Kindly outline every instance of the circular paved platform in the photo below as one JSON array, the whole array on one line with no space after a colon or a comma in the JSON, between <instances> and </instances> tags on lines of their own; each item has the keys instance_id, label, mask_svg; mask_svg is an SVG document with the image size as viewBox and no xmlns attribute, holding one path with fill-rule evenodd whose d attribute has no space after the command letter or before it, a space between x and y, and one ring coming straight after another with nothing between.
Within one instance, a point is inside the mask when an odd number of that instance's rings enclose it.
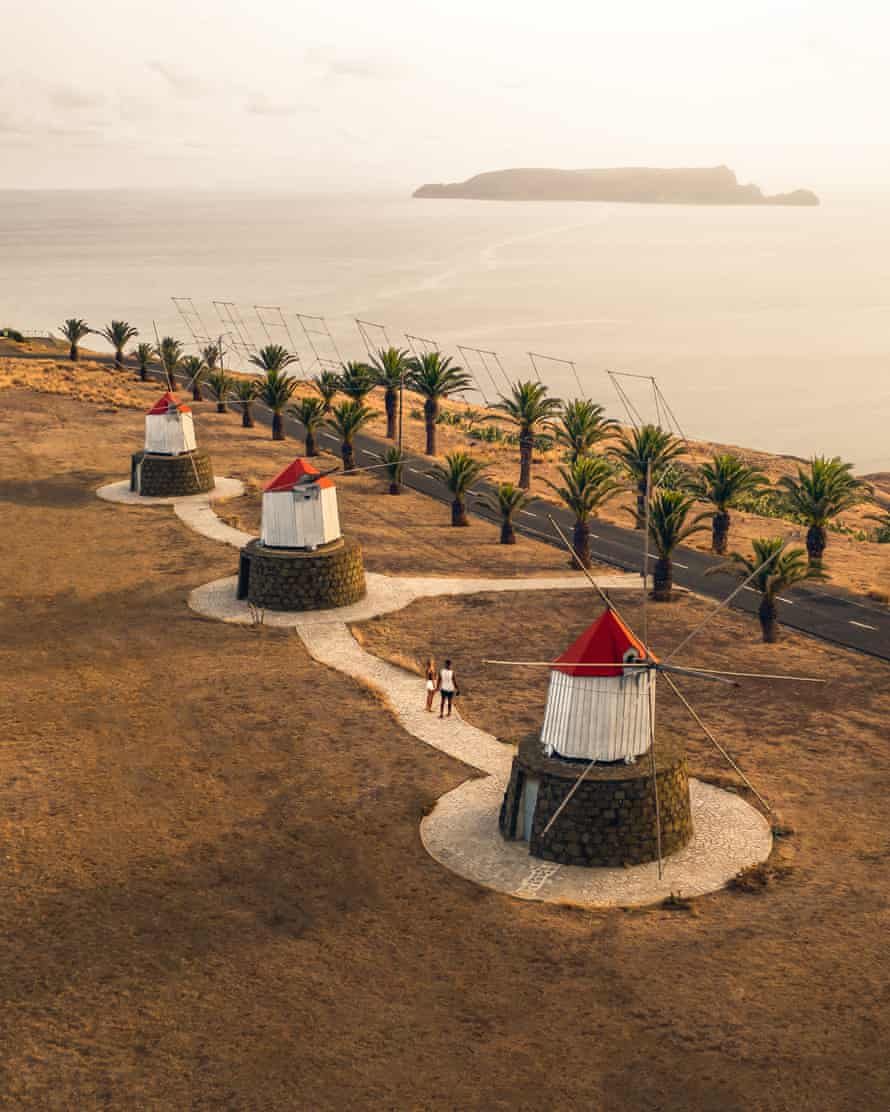
<instances>
[{"instance_id":1,"label":"circular paved platform","mask_svg":"<svg viewBox=\"0 0 890 1112\"><path fill-rule=\"evenodd\" d=\"M498 815L504 787L497 776L466 782L442 797L421 825L421 840L431 856L455 873L478 884L518 898L593 907L646 905L658 902L673 893L689 898L722 889L740 870L765 860L772 848L772 833L767 820L739 796L697 780L689 779L694 834L687 846L664 860L663 877L659 880L655 863L623 868L590 868L552 864L529 856L527 843L503 840L498 831Z\"/></svg>"},{"instance_id":2,"label":"circular paved platform","mask_svg":"<svg viewBox=\"0 0 890 1112\"><path fill-rule=\"evenodd\" d=\"M109 502L132 505L172 505L178 503L191 503L239 497L244 491L243 483L237 479L222 477L215 477L215 487L211 491L185 496L158 497L144 496L130 489L129 480L108 484L99 488L96 492L99 498Z\"/></svg>"}]
</instances>

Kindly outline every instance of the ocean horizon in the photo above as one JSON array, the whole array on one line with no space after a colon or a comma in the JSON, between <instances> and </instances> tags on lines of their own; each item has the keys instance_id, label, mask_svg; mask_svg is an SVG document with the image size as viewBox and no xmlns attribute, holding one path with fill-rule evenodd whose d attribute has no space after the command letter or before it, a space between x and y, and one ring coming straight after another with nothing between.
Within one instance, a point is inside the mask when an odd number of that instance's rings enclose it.
<instances>
[{"instance_id":1,"label":"ocean horizon","mask_svg":"<svg viewBox=\"0 0 890 1112\"><path fill-rule=\"evenodd\" d=\"M292 342L308 374L316 361L313 342L324 358L360 358L366 350L355 318L384 326L365 335L407 347L406 334L429 339L474 371L489 400L501 379L458 348L495 350L509 379L534 376L529 351L553 358L536 360L537 371L560 397L586 393L618 418L626 414L605 369L653 377L688 437L795 455L840 454L864 473L890 470L887 309L890 298L890 207L882 194L823 194L820 208L423 200L380 190L365 194L111 189L0 192L0 326L55 332L66 316L81 316L97 328L113 317L129 319L150 339L157 330L191 339L170 298L191 298L209 335L230 331L232 322L213 302L233 302L252 342ZM651 385L643 379L625 379L631 403L646 421L658 416ZM332 338L307 335L297 314L323 317Z\"/></svg>"}]
</instances>

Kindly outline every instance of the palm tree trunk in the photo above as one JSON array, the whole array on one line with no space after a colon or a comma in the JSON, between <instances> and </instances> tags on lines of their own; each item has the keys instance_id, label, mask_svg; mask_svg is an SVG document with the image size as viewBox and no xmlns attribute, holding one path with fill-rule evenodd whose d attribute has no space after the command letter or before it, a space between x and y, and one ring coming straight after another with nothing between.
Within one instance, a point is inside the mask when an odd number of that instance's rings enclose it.
<instances>
[{"instance_id":1,"label":"palm tree trunk","mask_svg":"<svg viewBox=\"0 0 890 1112\"><path fill-rule=\"evenodd\" d=\"M354 451L352 443L344 440L341 445L341 452L344 472L348 472L353 470L355 465L354 458Z\"/></svg>"},{"instance_id":2,"label":"palm tree trunk","mask_svg":"<svg viewBox=\"0 0 890 1112\"><path fill-rule=\"evenodd\" d=\"M316 441L314 431L307 428L305 435L305 453L307 457L312 457L318 454Z\"/></svg>"},{"instance_id":3,"label":"palm tree trunk","mask_svg":"<svg viewBox=\"0 0 890 1112\"><path fill-rule=\"evenodd\" d=\"M216 410L217 413L223 413L227 412L227 406L225 401L221 399L217 399Z\"/></svg>"},{"instance_id":4,"label":"palm tree trunk","mask_svg":"<svg viewBox=\"0 0 890 1112\"><path fill-rule=\"evenodd\" d=\"M465 527L469 525L466 511L466 507L461 497L455 497L451 505L452 526L459 527Z\"/></svg>"},{"instance_id":5,"label":"palm tree trunk","mask_svg":"<svg viewBox=\"0 0 890 1112\"><path fill-rule=\"evenodd\" d=\"M653 579L653 597L655 601L671 601L673 581L673 566L671 557L660 557L655 563Z\"/></svg>"},{"instance_id":6,"label":"palm tree trunk","mask_svg":"<svg viewBox=\"0 0 890 1112\"><path fill-rule=\"evenodd\" d=\"M590 526L586 521L577 520L574 526L572 544L573 550L582 567L587 568L591 567L590 540ZM575 560L571 564L574 566Z\"/></svg>"},{"instance_id":7,"label":"palm tree trunk","mask_svg":"<svg viewBox=\"0 0 890 1112\"><path fill-rule=\"evenodd\" d=\"M728 511L720 511L714 514L712 521L712 551L716 554L721 555L725 555L727 551L728 539L730 524L730 516Z\"/></svg>"},{"instance_id":8,"label":"palm tree trunk","mask_svg":"<svg viewBox=\"0 0 890 1112\"><path fill-rule=\"evenodd\" d=\"M70 361L78 361L79 357L79 351L78 347L76 343L70 343L69 357Z\"/></svg>"},{"instance_id":9,"label":"palm tree trunk","mask_svg":"<svg viewBox=\"0 0 890 1112\"><path fill-rule=\"evenodd\" d=\"M435 457L436 451L436 419L438 415L439 406L437 399L427 399L424 404L424 411L426 435L426 449L425 454Z\"/></svg>"},{"instance_id":10,"label":"palm tree trunk","mask_svg":"<svg viewBox=\"0 0 890 1112\"><path fill-rule=\"evenodd\" d=\"M198 402L202 401L203 397L201 389L200 384L195 381L192 386L192 391L193 401Z\"/></svg>"},{"instance_id":11,"label":"palm tree trunk","mask_svg":"<svg viewBox=\"0 0 890 1112\"><path fill-rule=\"evenodd\" d=\"M534 438L530 432L524 431L520 433L519 445L520 449L520 468L519 487L525 490L529 490L530 484L532 456Z\"/></svg>"},{"instance_id":12,"label":"palm tree trunk","mask_svg":"<svg viewBox=\"0 0 890 1112\"><path fill-rule=\"evenodd\" d=\"M806 544L808 555L808 561L811 567L821 567L822 563L822 559L827 543L827 536L825 528L817 525L813 525L808 529L806 540Z\"/></svg>"},{"instance_id":13,"label":"palm tree trunk","mask_svg":"<svg viewBox=\"0 0 890 1112\"><path fill-rule=\"evenodd\" d=\"M272 425L272 440L283 441L285 437L282 414L279 412L273 412Z\"/></svg>"},{"instance_id":14,"label":"palm tree trunk","mask_svg":"<svg viewBox=\"0 0 890 1112\"><path fill-rule=\"evenodd\" d=\"M762 632L763 643L776 643L778 639L777 607L774 599L764 595L761 601L758 614Z\"/></svg>"},{"instance_id":15,"label":"palm tree trunk","mask_svg":"<svg viewBox=\"0 0 890 1112\"><path fill-rule=\"evenodd\" d=\"M400 482L392 478L389 485L388 493L391 495L399 495L401 492L401 486Z\"/></svg>"},{"instance_id":16,"label":"palm tree trunk","mask_svg":"<svg viewBox=\"0 0 890 1112\"><path fill-rule=\"evenodd\" d=\"M387 425L386 437L393 440L396 439L397 396L396 389L388 387L385 392L385 405Z\"/></svg>"},{"instance_id":17,"label":"palm tree trunk","mask_svg":"<svg viewBox=\"0 0 890 1112\"><path fill-rule=\"evenodd\" d=\"M142 381L147 381L147 366L143 363L139 368L139 379Z\"/></svg>"},{"instance_id":18,"label":"palm tree trunk","mask_svg":"<svg viewBox=\"0 0 890 1112\"><path fill-rule=\"evenodd\" d=\"M252 407L250 402L244 402L242 408L242 427L247 428L254 428L254 420L252 412Z\"/></svg>"},{"instance_id":19,"label":"palm tree trunk","mask_svg":"<svg viewBox=\"0 0 890 1112\"><path fill-rule=\"evenodd\" d=\"M122 369L124 365L124 359L122 350L118 349L115 353L114 361L116 369Z\"/></svg>"},{"instance_id":20,"label":"palm tree trunk","mask_svg":"<svg viewBox=\"0 0 890 1112\"><path fill-rule=\"evenodd\" d=\"M512 520L508 517L503 517L501 525L500 540L500 544L505 545L512 545L516 544L516 539L515 532Z\"/></svg>"},{"instance_id":21,"label":"palm tree trunk","mask_svg":"<svg viewBox=\"0 0 890 1112\"><path fill-rule=\"evenodd\" d=\"M645 529L646 506L646 502L648 495L646 478L644 478L638 483L636 499L636 512L635 529L641 530Z\"/></svg>"}]
</instances>

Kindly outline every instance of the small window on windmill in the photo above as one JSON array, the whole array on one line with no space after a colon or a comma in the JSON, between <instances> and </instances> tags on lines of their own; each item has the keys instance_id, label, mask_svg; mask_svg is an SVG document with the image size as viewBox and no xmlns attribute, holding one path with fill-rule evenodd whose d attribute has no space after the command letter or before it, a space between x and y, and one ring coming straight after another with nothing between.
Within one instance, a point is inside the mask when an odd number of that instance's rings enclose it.
<instances>
[{"instance_id":1,"label":"small window on windmill","mask_svg":"<svg viewBox=\"0 0 890 1112\"><path fill-rule=\"evenodd\" d=\"M622 662L626 665L634 664L639 662L639 656L635 649L631 647L626 650L622 657ZM626 668L623 673L625 676L634 675L638 669Z\"/></svg>"}]
</instances>

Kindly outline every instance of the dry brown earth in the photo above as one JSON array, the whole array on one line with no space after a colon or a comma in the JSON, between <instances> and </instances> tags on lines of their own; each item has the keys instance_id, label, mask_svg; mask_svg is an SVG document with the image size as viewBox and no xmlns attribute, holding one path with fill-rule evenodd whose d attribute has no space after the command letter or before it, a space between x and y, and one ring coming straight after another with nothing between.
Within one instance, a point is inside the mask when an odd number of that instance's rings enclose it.
<instances>
[{"instance_id":1,"label":"dry brown earth","mask_svg":"<svg viewBox=\"0 0 890 1112\"><path fill-rule=\"evenodd\" d=\"M93 488L122 474L141 427L140 414L12 388L0 408L0 534L7 543L0 622L0 924L0 1042L6 1107L29 1109L571 1108L576 1109L884 1109L890 1089L887 1061L888 905L886 670L879 664L795 639L769 658L789 667L829 667L839 678L822 702L743 694L729 738L794 830L781 852L794 871L756 896L727 892L700 900L694 912L589 913L516 902L462 882L427 858L417 834L420 815L469 771L403 733L379 701L350 681L311 662L294 635L202 621L185 608L191 587L234 570L234 553L190 532L166 510L119 507L95 500ZM466 670L473 633L478 652L552 649L555 629L582 621L578 599L560 598L554 612L530 598L396 616L403 646L448 645ZM245 444L232 418L198 431L224 473L237 474ZM251 442L258 472L267 475L292 452L259 432ZM655 644L672 644L693 610L680 605L656 617ZM733 628L720 625L716 648L738 660L761 658L747 638L736 651ZM473 668L466 705L478 714L495 687ZM507 702L534 707L533 684L523 682ZM723 692L698 697L719 725Z\"/></svg>"}]
</instances>

